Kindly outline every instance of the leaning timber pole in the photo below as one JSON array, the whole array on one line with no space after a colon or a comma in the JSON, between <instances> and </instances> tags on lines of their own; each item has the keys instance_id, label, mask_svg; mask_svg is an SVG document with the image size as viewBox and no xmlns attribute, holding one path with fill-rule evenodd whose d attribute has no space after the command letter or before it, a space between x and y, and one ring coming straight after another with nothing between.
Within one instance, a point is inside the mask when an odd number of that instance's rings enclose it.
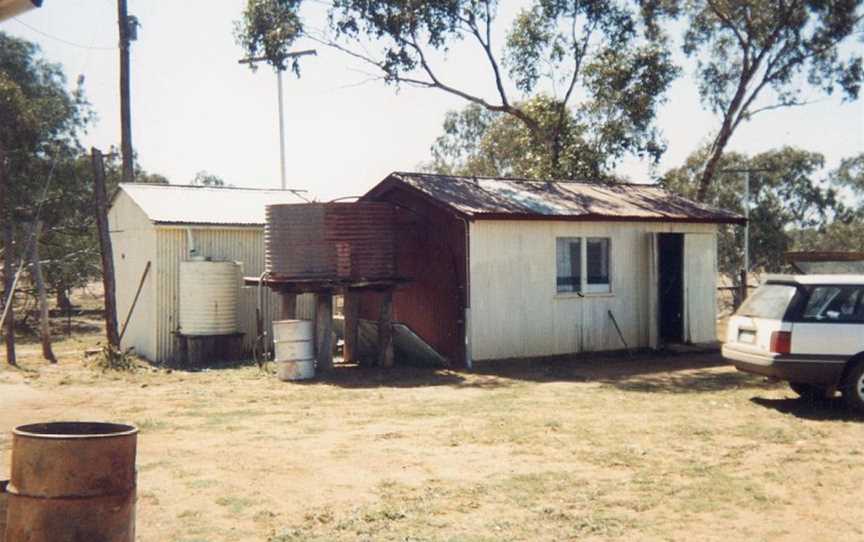
<instances>
[{"instance_id":1,"label":"leaning timber pole","mask_svg":"<svg viewBox=\"0 0 864 542\"><path fill-rule=\"evenodd\" d=\"M110 347L119 350L120 342L118 333L113 258L113 252L109 232L107 212L107 194L105 184L104 166L102 153L97 148L91 148L94 179L94 188L97 224L99 237L104 290L104 298L106 329L107 339Z\"/></svg>"}]
</instances>

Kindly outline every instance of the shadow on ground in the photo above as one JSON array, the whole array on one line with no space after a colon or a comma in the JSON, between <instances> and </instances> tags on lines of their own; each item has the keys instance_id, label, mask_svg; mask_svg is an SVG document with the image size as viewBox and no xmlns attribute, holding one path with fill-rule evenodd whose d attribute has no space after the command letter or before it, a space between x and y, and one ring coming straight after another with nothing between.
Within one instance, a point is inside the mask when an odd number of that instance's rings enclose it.
<instances>
[{"instance_id":1,"label":"shadow on ground","mask_svg":"<svg viewBox=\"0 0 864 542\"><path fill-rule=\"evenodd\" d=\"M864 422L864 414L853 411L848 408L841 398L835 398L823 400L811 401L800 398L794 398L772 399L760 397L753 397L751 402L762 407L799 418L820 421L851 421Z\"/></svg>"},{"instance_id":2,"label":"shadow on ground","mask_svg":"<svg viewBox=\"0 0 864 542\"><path fill-rule=\"evenodd\" d=\"M323 383L349 388L453 386L466 388L497 389L511 387L522 382L544 383L549 382L599 382L625 391L649 393L687 393L710 392L731 389L769 387L763 379L732 371L720 372L715 369L729 365L716 353L684 354L651 354L639 354L631 358L620 355L602 355L536 360L506 360L478 363L471 371L421 368L398 366L389 370L338 364L332 371L322 374L308 384Z\"/></svg>"}]
</instances>

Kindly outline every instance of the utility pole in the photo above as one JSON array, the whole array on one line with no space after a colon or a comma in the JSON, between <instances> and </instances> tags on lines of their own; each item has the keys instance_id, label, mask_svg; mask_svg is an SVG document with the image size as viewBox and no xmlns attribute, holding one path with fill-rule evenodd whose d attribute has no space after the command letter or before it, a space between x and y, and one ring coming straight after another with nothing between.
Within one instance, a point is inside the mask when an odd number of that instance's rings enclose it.
<instances>
[{"instance_id":1,"label":"utility pole","mask_svg":"<svg viewBox=\"0 0 864 542\"><path fill-rule=\"evenodd\" d=\"M131 136L130 76L130 38L138 21L128 15L127 6L127 0L117 0L118 14L120 60L120 87L121 109L121 143L122 165L122 182L134 182L133 150Z\"/></svg>"},{"instance_id":2,"label":"utility pole","mask_svg":"<svg viewBox=\"0 0 864 542\"><path fill-rule=\"evenodd\" d=\"M281 189L285 190L287 188L286 177L286 161L285 138L284 110L283 107L283 83L282 72L285 70L276 68L277 78L278 105L279 127L280 165L280 171ZM317 55L317 51L313 49L309 49L286 54L283 60L290 58L296 58L308 55ZM238 61L237 63L253 65L258 62L268 61L268 57L250 57Z\"/></svg>"}]
</instances>

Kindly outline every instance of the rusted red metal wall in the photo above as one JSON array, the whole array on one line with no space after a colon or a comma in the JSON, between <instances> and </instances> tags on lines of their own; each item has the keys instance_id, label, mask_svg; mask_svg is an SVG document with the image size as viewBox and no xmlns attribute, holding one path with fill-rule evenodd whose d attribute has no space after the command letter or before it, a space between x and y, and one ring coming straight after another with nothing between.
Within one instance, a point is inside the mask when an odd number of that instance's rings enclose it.
<instances>
[{"instance_id":1,"label":"rusted red metal wall","mask_svg":"<svg viewBox=\"0 0 864 542\"><path fill-rule=\"evenodd\" d=\"M358 202L354 203L319 203L270 205L266 207L265 244L266 270L276 277L299 279L385 279L396 277L394 210L392 204L377 202Z\"/></svg>"},{"instance_id":2,"label":"rusted red metal wall","mask_svg":"<svg viewBox=\"0 0 864 542\"><path fill-rule=\"evenodd\" d=\"M396 228L396 257L399 274L411 280L397 289L394 296L394 320L405 324L432 346L454 366L460 367L465 365L464 330L464 311L467 301L466 276L466 235L464 222L453 213L437 206L425 197L405 188L398 187L370 197L395 204ZM360 295L360 318L377 320L380 306L378 294L366 292Z\"/></svg>"}]
</instances>

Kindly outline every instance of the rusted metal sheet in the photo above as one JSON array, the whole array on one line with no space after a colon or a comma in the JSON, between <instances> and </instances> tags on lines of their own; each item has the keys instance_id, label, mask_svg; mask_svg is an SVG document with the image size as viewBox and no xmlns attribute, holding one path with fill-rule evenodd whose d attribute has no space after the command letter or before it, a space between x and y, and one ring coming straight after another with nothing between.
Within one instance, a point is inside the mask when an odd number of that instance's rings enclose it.
<instances>
[{"instance_id":1,"label":"rusted metal sheet","mask_svg":"<svg viewBox=\"0 0 864 542\"><path fill-rule=\"evenodd\" d=\"M136 478L135 465L138 429L130 425L96 422L53 422L20 426L13 431L11 478L9 488L6 541L49 542L134 542L134 513Z\"/></svg>"},{"instance_id":2,"label":"rusted metal sheet","mask_svg":"<svg viewBox=\"0 0 864 542\"><path fill-rule=\"evenodd\" d=\"M270 205L266 207L267 222L265 228L266 269L273 277L304 279L317 278L374 279L396 277L394 210L392 204L376 202L358 202L354 203L322 203Z\"/></svg>"},{"instance_id":3,"label":"rusted metal sheet","mask_svg":"<svg viewBox=\"0 0 864 542\"><path fill-rule=\"evenodd\" d=\"M465 362L465 311L467 307L466 252L466 233L464 221L410 190L402 189L389 192L381 199L395 205L396 211L397 265L400 273L411 280L396 289L393 298L393 321L404 324L433 348L453 366L463 366ZM363 291L358 294L360 306L360 318L377 321L380 315L381 293Z\"/></svg>"},{"instance_id":4,"label":"rusted metal sheet","mask_svg":"<svg viewBox=\"0 0 864 542\"><path fill-rule=\"evenodd\" d=\"M418 173L395 172L367 193L362 200L380 200L385 193L397 186L412 189L431 202L471 219L516 220L650 221L659 222L730 223L742 224L746 221L741 215L693 201L673 193L657 185L630 183L619 183L556 181L479 177L467 177Z\"/></svg>"},{"instance_id":5,"label":"rusted metal sheet","mask_svg":"<svg viewBox=\"0 0 864 542\"><path fill-rule=\"evenodd\" d=\"M7 488L8 484L8 480L0 480L0 542L5 542L6 538L5 538L7 518L8 498Z\"/></svg>"}]
</instances>

